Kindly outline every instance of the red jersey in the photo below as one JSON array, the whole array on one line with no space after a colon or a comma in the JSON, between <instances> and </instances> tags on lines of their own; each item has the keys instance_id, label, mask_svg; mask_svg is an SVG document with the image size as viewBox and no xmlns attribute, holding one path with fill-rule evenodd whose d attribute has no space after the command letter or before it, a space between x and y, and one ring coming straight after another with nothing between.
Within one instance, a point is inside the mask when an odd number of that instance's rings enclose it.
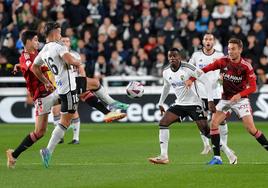
<instances>
[{"instance_id":1,"label":"red jersey","mask_svg":"<svg viewBox=\"0 0 268 188\"><path fill-rule=\"evenodd\" d=\"M210 71L219 69L223 76L223 90L222 99L228 100L232 98L236 94L240 93L241 97L248 97L248 95L256 91L256 76L255 76L253 68L250 63L245 60L241 58L239 63L233 63L228 57L224 57L214 61L212 64L210 64L202 69L205 73Z\"/></svg>"},{"instance_id":2,"label":"red jersey","mask_svg":"<svg viewBox=\"0 0 268 188\"><path fill-rule=\"evenodd\" d=\"M39 80L31 70L32 65L36 56L37 56L38 52L36 51L32 53L30 53L23 51L19 59L21 71L25 79L26 83L27 90L30 92L31 97L35 100L38 98L47 96L48 95L52 92L48 91L47 91L43 83L40 81ZM47 67L42 67L42 70L47 78L49 78L48 77L47 73L44 72L48 71L48 68Z\"/></svg>"}]
</instances>

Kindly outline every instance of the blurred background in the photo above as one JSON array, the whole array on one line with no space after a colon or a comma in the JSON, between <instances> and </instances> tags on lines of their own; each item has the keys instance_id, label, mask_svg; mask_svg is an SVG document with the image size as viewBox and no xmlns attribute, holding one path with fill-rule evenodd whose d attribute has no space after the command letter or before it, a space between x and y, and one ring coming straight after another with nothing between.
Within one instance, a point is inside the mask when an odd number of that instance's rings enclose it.
<instances>
[{"instance_id":1,"label":"blurred background","mask_svg":"<svg viewBox=\"0 0 268 188\"><path fill-rule=\"evenodd\" d=\"M18 58L24 47L19 36L25 29L38 30L41 49L45 42L43 34L44 25L48 21L55 21L61 24L63 34L71 38L72 49L80 53L88 77L99 78L113 96L131 104L130 113L137 113L139 118L131 120L130 115L126 121L156 121L160 118L156 105L160 94L162 82L161 78L163 68L167 63L166 53L172 46L185 51L185 60L189 59L193 53L202 47L202 34L209 31L214 34L216 38L215 49L222 51L226 54L227 42L230 37L236 37L242 40L244 44L244 50L242 56L251 62L258 78L257 82L259 89L257 93L253 95L252 101L254 116L261 120L267 120L268 116L267 92L268 66L268 0L128 0L26 0L0 0L0 122L31 122L35 120L30 99L25 97L26 93L24 81L20 74L12 75L13 66L18 63ZM145 96L138 100L132 101L125 96L125 87L130 80L141 81L145 86ZM81 119L85 122L93 121L98 122L93 116L101 119L101 115L91 109L85 109L82 104L80 110L84 114ZM167 104L173 103L173 99L168 99ZM146 119L143 114L149 114Z\"/></svg>"}]
</instances>

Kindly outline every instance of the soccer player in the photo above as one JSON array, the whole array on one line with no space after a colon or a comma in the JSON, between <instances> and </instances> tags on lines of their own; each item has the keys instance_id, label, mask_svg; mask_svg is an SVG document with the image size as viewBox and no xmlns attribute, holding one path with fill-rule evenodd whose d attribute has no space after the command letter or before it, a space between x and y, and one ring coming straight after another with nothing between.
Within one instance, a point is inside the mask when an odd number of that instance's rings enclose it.
<instances>
[{"instance_id":1,"label":"soccer player","mask_svg":"<svg viewBox=\"0 0 268 188\"><path fill-rule=\"evenodd\" d=\"M244 126L251 135L255 137L258 142L268 151L268 142L263 133L255 127L248 95L256 91L256 77L253 69L250 63L240 57L243 49L243 42L239 39L233 38L228 41L228 56L215 60L215 61L202 69L205 73L211 71L220 70L223 76L223 92L222 97L220 101L216 107L216 113L214 113L212 117L210 134L211 136L211 141L213 146L214 156L212 160L207 163L210 165L218 165L222 164L222 160L220 156L220 145L219 124L229 115L230 111L234 111L243 122ZM191 86L193 80L192 78L186 81L187 86Z\"/></svg>"},{"instance_id":2,"label":"soccer player","mask_svg":"<svg viewBox=\"0 0 268 188\"><path fill-rule=\"evenodd\" d=\"M214 35L211 33L205 33L202 40L203 46L202 50L193 53L193 54L189 62L199 68L203 68L214 61L214 60L224 56L223 52L218 51L213 48L215 41ZM220 83L220 70L216 70L208 73L206 73L208 78L212 84L213 88L212 93L213 91L213 96L215 105L217 105L220 100L222 92L222 86ZM203 83L197 80L196 82L196 86L198 91L199 96L201 97L205 105L205 111L209 114L208 117L208 121L210 122L212 116L208 110L208 105L207 96L208 92L206 91L204 86ZM220 125L222 125L219 127L221 142L223 142L226 146L227 144L228 132L228 127L225 119ZM204 155L209 153L212 149L209 142L209 139L206 137L201 133L201 138L203 142L204 146L204 150L200 153Z\"/></svg>"},{"instance_id":3,"label":"soccer player","mask_svg":"<svg viewBox=\"0 0 268 188\"><path fill-rule=\"evenodd\" d=\"M48 22L45 26L45 34L47 38L47 42L36 58L33 65L33 70L36 76L43 82L47 89L53 88L52 84L48 80L42 73L40 66L46 63L54 75L57 86L57 90L59 94L61 101L61 115L59 124L55 128L49 141L47 148L41 149L40 152L45 167L48 167L51 156L57 144L64 135L67 129L70 125L72 117L76 110L77 106L79 100L78 95L88 90L92 90L101 100L110 105L117 108L125 110L128 108L128 105L117 101L110 97L106 91L100 84L98 80L85 77L84 75L83 74L84 69L80 61L72 56L67 47L60 42L61 36L61 29L59 24L55 22ZM78 69L78 73L83 77L76 77L73 69Z\"/></svg>"},{"instance_id":4,"label":"soccer player","mask_svg":"<svg viewBox=\"0 0 268 188\"><path fill-rule=\"evenodd\" d=\"M209 128L206 117L203 110L202 105L202 100L198 96L197 92L193 86L189 89L185 86L185 81L189 79L190 77L194 77L206 83L205 86L208 91L212 91L212 86L206 76L201 70L190 64L185 62L181 62L182 56L182 52L175 48L173 48L168 51L168 59L170 66L166 68L163 72L164 84L163 88L159 102L159 107L163 116L159 123L159 137L161 153L158 157L149 158L149 162L156 164L165 164L169 163L168 154L169 130L169 126L173 123L181 120L185 117L190 116L197 124L200 130L205 136L209 136ZM170 87L172 87L175 93L177 99L174 104L165 112L163 105L164 102L169 93ZM215 108L213 101L213 97L210 92L208 95L208 103L209 109L213 112Z\"/></svg>"},{"instance_id":5,"label":"soccer player","mask_svg":"<svg viewBox=\"0 0 268 188\"><path fill-rule=\"evenodd\" d=\"M100 101L98 99L91 91L86 91L86 92L80 95L79 98L84 102L85 102L90 106L95 108L105 114L104 121L106 122L110 122L124 118L127 115L124 113L108 110L105 105ZM79 144L80 123L80 118L77 110L73 115L71 123L73 131L73 138L71 142L68 143L70 144ZM65 36L61 36L61 42L66 46L73 57L79 60L81 59L79 54L71 49L71 45L70 38ZM54 124L56 121L56 126L59 122L60 118L60 105L58 105L53 107L52 111L54 120ZM77 77L79 76L78 72L74 68L75 76ZM60 143L63 142L63 138L60 142Z\"/></svg>"},{"instance_id":6,"label":"soccer player","mask_svg":"<svg viewBox=\"0 0 268 188\"><path fill-rule=\"evenodd\" d=\"M19 155L30 147L41 138L42 138L46 131L48 122L48 115L53 105L58 104L59 97L55 91L53 93L53 87L51 87L51 90L47 90L42 82L36 77L32 71L32 67L34 60L38 53L37 51L39 44L37 34L35 31L24 31L22 34L22 41L24 45L24 49L19 59L19 66L16 66L15 73L19 67L25 79L26 83L26 87L34 101L36 114L35 129L25 137L19 145L15 150L9 148L6 152L7 158L7 168L14 168ZM47 71L48 71L47 67L43 66L42 65L41 69L45 77L48 78Z\"/></svg>"}]
</instances>

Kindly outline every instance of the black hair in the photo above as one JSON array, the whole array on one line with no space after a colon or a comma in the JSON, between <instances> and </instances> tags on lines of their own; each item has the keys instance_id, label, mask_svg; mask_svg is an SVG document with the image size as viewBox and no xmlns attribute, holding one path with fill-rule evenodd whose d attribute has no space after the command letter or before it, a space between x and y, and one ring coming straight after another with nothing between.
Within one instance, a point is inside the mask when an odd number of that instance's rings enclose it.
<instances>
[{"instance_id":1,"label":"black hair","mask_svg":"<svg viewBox=\"0 0 268 188\"><path fill-rule=\"evenodd\" d=\"M203 35L203 39L205 35L212 35L215 40L215 37L213 33L209 32L205 32Z\"/></svg>"},{"instance_id":2,"label":"black hair","mask_svg":"<svg viewBox=\"0 0 268 188\"><path fill-rule=\"evenodd\" d=\"M46 37L50 34L50 32L56 29L61 28L59 23L55 22L47 22L45 25L44 29L44 33Z\"/></svg>"},{"instance_id":3,"label":"black hair","mask_svg":"<svg viewBox=\"0 0 268 188\"><path fill-rule=\"evenodd\" d=\"M170 49L169 50L169 51L176 52L178 52L180 55L181 52L182 51L177 48L172 48Z\"/></svg>"},{"instance_id":4,"label":"black hair","mask_svg":"<svg viewBox=\"0 0 268 188\"><path fill-rule=\"evenodd\" d=\"M185 50L176 48L172 48L168 50L171 52L177 52L181 58L182 60L186 60L187 58L187 56Z\"/></svg>"},{"instance_id":5,"label":"black hair","mask_svg":"<svg viewBox=\"0 0 268 188\"><path fill-rule=\"evenodd\" d=\"M27 40L32 40L36 35L37 37L37 32L35 31L29 30L27 30L23 32L21 36L21 40L22 40L24 47L26 44Z\"/></svg>"}]
</instances>

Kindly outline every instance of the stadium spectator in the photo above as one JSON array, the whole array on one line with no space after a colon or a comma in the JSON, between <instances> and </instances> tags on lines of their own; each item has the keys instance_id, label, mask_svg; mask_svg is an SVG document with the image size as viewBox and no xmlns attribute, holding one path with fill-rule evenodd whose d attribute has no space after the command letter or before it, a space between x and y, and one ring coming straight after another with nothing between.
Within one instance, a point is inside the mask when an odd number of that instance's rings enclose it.
<instances>
[{"instance_id":1,"label":"stadium spectator","mask_svg":"<svg viewBox=\"0 0 268 188\"><path fill-rule=\"evenodd\" d=\"M102 80L103 77L110 75L110 68L108 64L106 62L105 56L103 55L99 55L95 64L94 71L94 78L98 78L98 79Z\"/></svg>"},{"instance_id":2,"label":"stadium spectator","mask_svg":"<svg viewBox=\"0 0 268 188\"><path fill-rule=\"evenodd\" d=\"M263 49L263 54L267 56L268 58L268 36L265 41L265 45Z\"/></svg>"},{"instance_id":3,"label":"stadium spectator","mask_svg":"<svg viewBox=\"0 0 268 188\"><path fill-rule=\"evenodd\" d=\"M259 63L256 71L257 73L258 80L260 85L263 84L267 84L268 82L268 60L267 56L263 55L261 55L259 59Z\"/></svg>"},{"instance_id":4,"label":"stadium spectator","mask_svg":"<svg viewBox=\"0 0 268 188\"><path fill-rule=\"evenodd\" d=\"M167 64L165 54L161 52L157 54L156 58L156 62L153 63L153 66L151 71L151 75L154 76L158 77L162 77L163 69L164 71L164 66Z\"/></svg>"},{"instance_id":5,"label":"stadium spectator","mask_svg":"<svg viewBox=\"0 0 268 188\"><path fill-rule=\"evenodd\" d=\"M66 4L65 14L68 19L69 19L71 27L77 27L81 25L85 19L87 17L88 13L86 9L87 8L80 4L80 0L71 0L71 3L67 5Z\"/></svg>"},{"instance_id":6,"label":"stadium spectator","mask_svg":"<svg viewBox=\"0 0 268 188\"><path fill-rule=\"evenodd\" d=\"M196 21L196 28L197 32L202 33L206 32L208 28L209 20L210 22L209 11L207 9L203 9L201 14L201 18Z\"/></svg>"}]
</instances>

